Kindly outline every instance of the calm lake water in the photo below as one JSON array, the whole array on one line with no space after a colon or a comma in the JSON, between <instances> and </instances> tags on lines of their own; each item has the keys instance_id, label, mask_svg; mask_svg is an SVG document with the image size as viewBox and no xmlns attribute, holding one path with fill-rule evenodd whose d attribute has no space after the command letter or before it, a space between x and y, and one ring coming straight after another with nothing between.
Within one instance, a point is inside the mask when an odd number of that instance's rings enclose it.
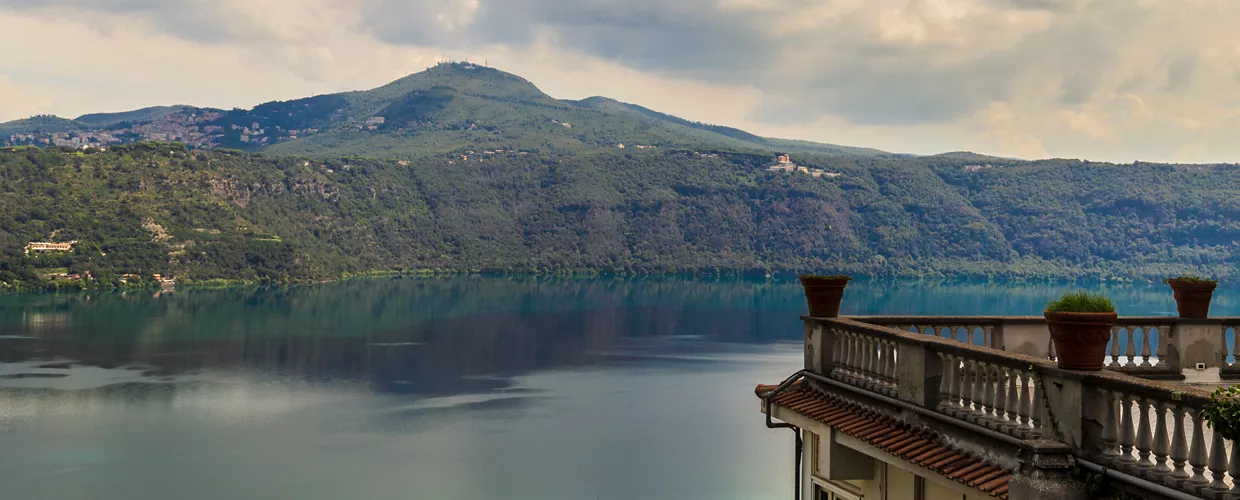
<instances>
[{"instance_id":1,"label":"calm lake water","mask_svg":"<svg viewBox=\"0 0 1240 500\"><path fill-rule=\"evenodd\" d=\"M800 367L802 292L795 282L471 278L370 280L320 286L251 290L187 290L170 294L138 293L0 295L0 481L5 499L359 499L384 498L491 500L770 499L792 494L792 441L788 430L766 430L752 391L756 384L777 382ZM1124 315L1170 315L1175 305L1165 285L930 284L899 282L858 282L849 287L842 309L844 314L1039 314L1049 297L1071 289L1106 290ZM1240 314L1233 291L1219 290L1212 314Z\"/></svg>"}]
</instances>

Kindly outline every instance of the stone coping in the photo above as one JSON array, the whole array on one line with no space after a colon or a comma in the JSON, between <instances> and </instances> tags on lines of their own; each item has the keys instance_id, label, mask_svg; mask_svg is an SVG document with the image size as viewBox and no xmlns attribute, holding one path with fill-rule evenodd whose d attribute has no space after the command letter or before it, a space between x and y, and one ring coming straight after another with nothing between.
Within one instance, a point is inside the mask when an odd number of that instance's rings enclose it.
<instances>
[{"instance_id":1,"label":"stone coping","mask_svg":"<svg viewBox=\"0 0 1240 500\"><path fill-rule=\"evenodd\" d=\"M868 323L877 324L943 325L1012 324L1044 324L1047 320L1042 316L909 316L887 315L872 315L868 316L846 316L849 318ZM1240 325L1240 317L1220 317L1200 319L1181 318L1174 316L1120 316L1115 324L1119 326L1134 325L1212 324Z\"/></svg>"}]
</instances>

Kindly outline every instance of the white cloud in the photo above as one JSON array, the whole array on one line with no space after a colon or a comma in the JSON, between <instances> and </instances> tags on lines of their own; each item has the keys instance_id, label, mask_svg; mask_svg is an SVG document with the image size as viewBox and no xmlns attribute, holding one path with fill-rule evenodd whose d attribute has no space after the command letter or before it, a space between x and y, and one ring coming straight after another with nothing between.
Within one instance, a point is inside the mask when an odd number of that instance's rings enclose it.
<instances>
[{"instance_id":1,"label":"white cloud","mask_svg":"<svg viewBox=\"0 0 1240 500\"><path fill-rule=\"evenodd\" d=\"M134 0L112 5L84 0L0 0L0 47L24 47L37 40L38 50L9 50L0 61L0 120L50 112L65 116L175 103L230 107L321 93L374 87L433 64L440 56L489 58L492 64L530 79L554 96L568 98L605 95L693 119L736 126L758 133L921 153L969 149L1000 155L1089 157L1094 159L1232 161L1240 157L1240 70L1240 4L1224 0L1169 2L1117 0L679 0L410 0L222 0L217 2Z\"/></svg>"}]
</instances>

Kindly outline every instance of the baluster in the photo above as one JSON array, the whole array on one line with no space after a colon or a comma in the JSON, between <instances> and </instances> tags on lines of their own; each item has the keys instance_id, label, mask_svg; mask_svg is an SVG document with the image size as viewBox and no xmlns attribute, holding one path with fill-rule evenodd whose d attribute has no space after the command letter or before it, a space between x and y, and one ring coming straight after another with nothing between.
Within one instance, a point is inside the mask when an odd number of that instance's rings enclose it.
<instances>
[{"instance_id":1,"label":"baluster","mask_svg":"<svg viewBox=\"0 0 1240 500\"><path fill-rule=\"evenodd\" d=\"M1045 435L1043 431L1045 423L1042 409L1044 406L1042 399L1043 395L1037 378L1031 377L1029 384L1030 388L1029 395L1029 414L1030 426L1037 435Z\"/></svg>"},{"instance_id":2,"label":"baluster","mask_svg":"<svg viewBox=\"0 0 1240 500\"><path fill-rule=\"evenodd\" d=\"M1235 441L1232 441L1231 456L1230 456L1228 472L1233 483L1231 488L1227 496L1232 499L1240 498L1240 448Z\"/></svg>"},{"instance_id":3,"label":"baluster","mask_svg":"<svg viewBox=\"0 0 1240 500\"><path fill-rule=\"evenodd\" d=\"M980 409L978 402L978 396L980 392L978 384L977 362L973 360L965 360L966 394L966 409L969 414L977 413Z\"/></svg>"},{"instance_id":4,"label":"baluster","mask_svg":"<svg viewBox=\"0 0 1240 500\"><path fill-rule=\"evenodd\" d=\"M1193 436L1189 456L1189 463L1192 467L1193 474L1189 481L1193 485L1200 486L1208 484L1210 481L1204 474L1207 463L1207 452L1202 423L1202 419L1194 409L1188 413L1193 426Z\"/></svg>"},{"instance_id":5,"label":"baluster","mask_svg":"<svg viewBox=\"0 0 1240 500\"><path fill-rule=\"evenodd\" d=\"M859 351L856 346L857 342L857 337L855 333L849 332L845 334L846 347L845 348L846 357L845 366L848 368L844 374L845 381L851 384L855 384L858 379L857 366L857 358Z\"/></svg>"},{"instance_id":6,"label":"baluster","mask_svg":"<svg viewBox=\"0 0 1240 500\"><path fill-rule=\"evenodd\" d=\"M1119 424L1116 413L1116 408L1115 393L1111 391L1102 390L1106 406L1106 410L1103 425L1103 432L1102 437L1103 449L1100 451L1102 456L1108 464L1120 456L1117 450L1117 445L1119 438Z\"/></svg>"},{"instance_id":7,"label":"baluster","mask_svg":"<svg viewBox=\"0 0 1240 500\"><path fill-rule=\"evenodd\" d=\"M961 370L959 366L959 358L951 354L947 354L947 373L944 375L949 378L948 383L948 397L947 412L952 415L956 415L957 411L960 406L960 386L959 382L961 374Z\"/></svg>"},{"instance_id":8,"label":"baluster","mask_svg":"<svg viewBox=\"0 0 1240 500\"><path fill-rule=\"evenodd\" d=\"M983 338L984 345L991 348L995 348L993 333L993 326L987 326L982 326Z\"/></svg>"},{"instance_id":9,"label":"baluster","mask_svg":"<svg viewBox=\"0 0 1240 500\"><path fill-rule=\"evenodd\" d=\"M941 360L942 372L939 389L940 401L938 407L939 411L943 413L948 413L951 407L951 381L954 368L951 362L951 355L940 352L938 354Z\"/></svg>"},{"instance_id":10,"label":"baluster","mask_svg":"<svg viewBox=\"0 0 1240 500\"><path fill-rule=\"evenodd\" d=\"M850 364L850 333L837 330L836 334L838 353L837 366L840 368L838 378L845 381L849 380L849 373L851 369Z\"/></svg>"},{"instance_id":11,"label":"baluster","mask_svg":"<svg viewBox=\"0 0 1240 500\"><path fill-rule=\"evenodd\" d=\"M1020 426L1019 406L1020 406L1018 391L1018 379L1021 372L1015 369L1005 369L1008 381L1006 399L1004 406L1006 409L1006 425L1010 428L1016 428Z\"/></svg>"},{"instance_id":12,"label":"baluster","mask_svg":"<svg viewBox=\"0 0 1240 500\"><path fill-rule=\"evenodd\" d=\"M1140 354L1142 358L1140 365L1142 367L1151 367L1152 365L1150 361L1152 348L1151 331L1151 327L1146 326L1142 328L1142 333L1141 350Z\"/></svg>"},{"instance_id":13,"label":"baluster","mask_svg":"<svg viewBox=\"0 0 1240 500\"><path fill-rule=\"evenodd\" d=\"M1153 444L1154 463L1153 474L1160 479L1172 471L1171 467L1167 465L1167 460L1169 452L1169 442L1166 423L1167 408L1165 404L1157 400L1153 400L1156 421L1155 423L1154 446Z\"/></svg>"},{"instance_id":14,"label":"baluster","mask_svg":"<svg viewBox=\"0 0 1240 500\"><path fill-rule=\"evenodd\" d=\"M1132 397L1126 393L1122 393L1120 401L1120 407L1122 424L1120 438L1121 455L1117 458L1120 463L1130 464L1136 462L1136 457L1132 454L1135 443L1135 433L1133 419L1132 404Z\"/></svg>"},{"instance_id":15,"label":"baluster","mask_svg":"<svg viewBox=\"0 0 1240 500\"><path fill-rule=\"evenodd\" d=\"M995 388L993 402L993 417L997 427L1006 424L1007 395L1006 391L1007 387L1006 373L1007 369L994 365L993 371L995 382Z\"/></svg>"},{"instance_id":16,"label":"baluster","mask_svg":"<svg viewBox=\"0 0 1240 500\"><path fill-rule=\"evenodd\" d=\"M1033 373L1025 373L1021 380L1022 389L1020 396L1020 406L1019 410L1020 420L1020 429L1030 431L1034 429L1032 414L1033 389L1036 385L1036 381L1033 381Z\"/></svg>"},{"instance_id":17,"label":"baluster","mask_svg":"<svg viewBox=\"0 0 1240 500\"><path fill-rule=\"evenodd\" d=\"M1216 431L1212 433L1212 441L1208 465L1213 479L1208 488L1210 490L1214 491L1219 494L1228 490L1228 487L1224 480L1228 465L1227 452L1222 434Z\"/></svg>"},{"instance_id":18,"label":"baluster","mask_svg":"<svg viewBox=\"0 0 1240 500\"><path fill-rule=\"evenodd\" d=\"M1047 350L1048 354L1048 359L1054 360L1057 359L1057 354L1053 339L1054 338L1048 338L1048 346Z\"/></svg>"},{"instance_id":19,"label":"baluster","mask_svg":"<svg viewBox=\"0 0 1240 500\"><path fill-rule=\"evenodd\" d=\"M876 345L876 364L877 384L885 389L888 382L887 372L888 366L888 360L890 349L885 340L881 339L877 339L875 343Z\"/></svg>"},{"instance_id":20,"label":"baluster","mask_svg":"<svg viewBox=\"0 0 1240 500\"><path fill-rule=\"evenodd\" d=\"M993 390L994 381L991 371L991 365L983 362L979 364L979 375L981 378L981 392L979 400L981 407L981 412L980 419L985 420L991 420L993 416L994 395Z\"/></svg>"},{"instance_id":21,"label":"baluster","mask_svg":"<svg viewBox=\"0 0 1240 500\"><path fill-rule=\"evenodd\" d=\"M886 374L890 385L894 388L896 381L897 366L899 350L899 344L893 340L888 340L887 363Z\"/></svg>"},{"instance_id":22,"label":"baluster","mask_svg":"<svg viewBox=\"0 0 1240 500\"><path fill-rule=\"evenodd\" d=\"M1190 475L1186 469L1188 454L1188 448L1185 434L1184 425L1185 409L1181 406L1176 406L1174 410L1174 420L1172 447L1171 449L1172 471L1170 475L1171 479L1178 483L1189 479Z\"/></svg>"},{"instance_id":23,"label":"baluster","mask_svg":"<svg viewBox=\"0 0 1240 500\"><path fill-rule=\"evenodd\" d=\"M851 336L850 341L852 344L852 362L851 366L853 375L852 380L853 385L860 385L864 380L862 369L863 363L864 350L862 346L862 337L854 332Z\"/></svg>"},{"instance_id":24,"label":"baluster","mask_svg":"<svg viewBox=\"0 0 1240 500\"><path fill-rule=\"evenodd\" d=\"M1121 348L1118 334L1120 330L1120 326L1113 326L1111 329L1111 339L1109 343L1109 352L1111 359L1107 366L1112 367L1116 367L1120 366L1119 357L1121 352Z\"/></svg>"},{"instance_id":25,"label":"baluster","mask_svg":"<svg viewBox=\"0 0 1240 500\"><path fill-rule=\"evenodd\" d=\"M1156 464L1150 459L1153 446L1153 439L1151 434L1150 415L1152 399L1148 398L1137 398L1136 401L1139 420L1136 448L1138 452L1139 458L1136 466L1142 469L1150 469Z\"/></svg>"},{"instance_id":26,"label":"baluster","mask_svg":"<svg viewBox=\"0 0 1240 500\"><path fill-rule=\"evenodd\" d=\"M1127 359L1124 365L1126 367L1132 367L1136 366L1135 360L1137 353L1135 346L1135 334L1134 336L1135 327L1129 325L1126 329L1127 333L1125 355Z\"/></svg>"},{"instance_id":27,"label":"baluster","mask_svg":"<svg viewBox=\"0 0 1240 500\"><path fill-rule=\"evenodd\" d=\"M877 350L876 353L876 366L878 383L885 391L889 386L889 382L888 371L890 366L889 361L891 351L891 347L887 341L883 339L876 339Z\"/></svg>"},{"instance_id":28,"label":"baluster","mask_svg":"<svg viewBox=\"0 0 1240 500\"><path fill-rule=\"evenodd\" d=\"M895 389L898 357L898 342L891 340L888 341L886 374L888 383L891 389Z\"/></svg>"},{"instance_id":29,"label":"baluster","mask_svg":"<svg viewBox=\"0 0 1240 500\"><path fill-rule=\"evenodd\" d=\"M864 352L862 345L862 337L855 333L851 335L852 351L852 363L853 381L854 385L860 384L864 379L862 368L862 363Z\"/></svg>"},{"instance_id":30,"label":"baluster","mask_svg":"<svg viewBox=\"0 0 1240 500\"><path fill-rule=\"evenodd\" d=\"M823 333L823 339L830 339L833 348L831 351L831 366L835 367L839 366L839 356L841 356L841 352L839 352L839 333L835 329L831 329L829 334L826 330ZM835 368L832 368L831 372L835 372ZM827 373L827 375L831 375L831 373Z\"/></svg>"},{"instance_id":31,"label":"baluster","mask_svg":"<svg viewBox=\"0 0 1240 500\"><path fill-rule=\"evenodd\" d=\"M874 337L867 335L861 335L863 349L866 349L866 364L862 365L862 370L866 371L866 387L870 390L878 386L878 342L874 342Z\"/></svg>"}]
</instances>

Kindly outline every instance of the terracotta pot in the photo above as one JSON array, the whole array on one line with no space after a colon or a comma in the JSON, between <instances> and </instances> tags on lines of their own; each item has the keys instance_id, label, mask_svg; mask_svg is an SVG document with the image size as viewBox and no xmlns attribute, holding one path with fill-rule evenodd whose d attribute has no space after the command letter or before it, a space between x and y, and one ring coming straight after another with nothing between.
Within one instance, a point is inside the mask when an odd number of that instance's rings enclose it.
<instances>
[{"instance_id":1,"label":"terracotta pot","mask_svg":"<svg viewBox=\"0 0 1240 500\"><path fill-rule=\"evenodd\" d=\"M1062 369L1096 371L1103 369L1105 362L1107 344L1111 337L1111 328L1115 323L1118 316L1115 312L1103 313L1055 312L1044 311L1056 350L1058 366Z\"/></svg>"},{"instance_id":2,"label":"terracotta pot","mask_svg":"<svg viewBox=\"0 0 1240 500\"><path fill-rule=\"evenodd\" d=\"M810 317L837 317L841 300L845 289L848 283L849 279L825 279L803 277L799 278L803 286L808 305Z\"/></svg>"},{"instance_id":3,"label":"terracotta pot","mask_svg":"<svg viewBox=\"0 0 1240 500\"><path fill-rule=\"evenodd\" d=\"M1181 318L1207 318L1213 292L1217 285L1213 283L1206 283L1172 280L1167 283L1171 286L1177 306L1178 313Z\"/></svg>"}]
</instances>

